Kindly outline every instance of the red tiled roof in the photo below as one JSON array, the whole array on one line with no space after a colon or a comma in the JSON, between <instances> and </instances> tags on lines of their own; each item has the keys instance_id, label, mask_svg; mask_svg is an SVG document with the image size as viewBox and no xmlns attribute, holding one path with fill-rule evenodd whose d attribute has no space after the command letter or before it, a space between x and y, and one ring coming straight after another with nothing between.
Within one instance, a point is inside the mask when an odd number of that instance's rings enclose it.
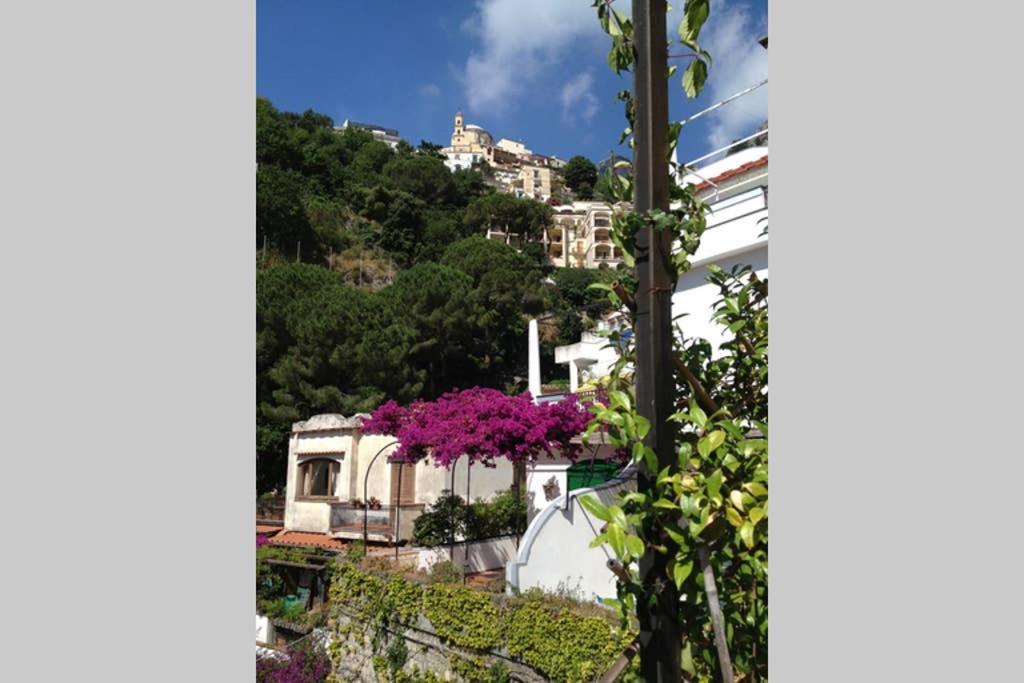
<instances>
[{"instance_id":1,"label":"red tiled roof","mask_svg":"<svg viewBox=\"0 0 1024 683\"><path fill-rule=\"evenodd\" d=\"M344 542L333 538L323 533L292 531L282 531L271 538L269 542L271 545L304 546L323 548L331 550L343 550L349 545Z\"/></svg>"},{"instance_id":2,"label":"red tiled roof","mask_svg":"<svg viewBox=\"0 0 1024 683\"><path fill-rule=\"evenodd\" d=\"M256 524L256 534L273 534L283 530L283 526L273 525L266 525Z\"/></svg>"},{"instance_id":3,"label":"red tiled roof","mask_svg":"<svg viewBox=\"0 0 1024 683\"><path fill-rule=\"evenodd\" d=\"M716 184L742 174L748 171L768 164L768 157L766 154L764 157L748 162L737 167L724 172L710 179L709 182L703 182L696 186L696 191L701 191L710 188L712 183Z\"/></svg>"}]
</instances>

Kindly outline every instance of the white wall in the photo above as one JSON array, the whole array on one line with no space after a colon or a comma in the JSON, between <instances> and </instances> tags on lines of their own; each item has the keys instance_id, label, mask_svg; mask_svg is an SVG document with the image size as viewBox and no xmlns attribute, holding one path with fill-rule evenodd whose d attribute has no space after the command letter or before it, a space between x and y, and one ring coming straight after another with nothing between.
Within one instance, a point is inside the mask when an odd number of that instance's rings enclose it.
<instances>
[{"instance_id":1,"label":"white wall","mask_svg":"<svg viewBox=\"0 0 1024 683\"><path fill-rule=\"evenodd\" d=\"M762 279L768 276L768 236L762 233L767 225L768 214L766 196L759 188L753 187L745 192L713 205L707 220L708 227L702 237L700 247L692 259L692 268L679 279L672 297L672 314L674 318L685 313L686 317L676 321L686 337L700 336L706 338L717 352L719 345L726 340L721 327L710 322L714 304L720 296L717 287L707 282L709 263L728 271L736 265L749 265Z\"/></svg>"},{"instance_id":2,"label":"white wall","mask_svg":"<svg viewBox=\"0 0 1024 683\"><path fill-rule=\"evenodd\" d=\"M636 489L631 467L622 477L592 489L580 489L558 499L541 512L529 525L521 541L516 559L507 564L506 579L509 592L537 587L550 591L562 588L579 592L582 599L612 598L616 596L615 578L605 563L613 557L606 547L589 548L589 544L600 532L603 522L593 517L582 508L578 498L585 495L594 495L605 504L611 504L616 493L628 489Z\"/></svg>"},{"instance_id":3,"label":"white wall","mask_svg":"<svg viewBox=\"0 0 1024 683\"><path fill-rule=\"evenodd\" d=\"M528 516L528 522L554 501L565 494L567 490L567 470L571 463L567 461L557 461L555 462L541 462L528 466L526 480L526 489ZM554 497L548 499L544 486L552 479L554 479Z\"/></svg>"},{"instance_id":4,"label":"white wall","mask_svg":"<svg viewBox=\"0 0 1024 683\"><path fill-rule=\"evenodd\" d=\"M449 556L450 549L448 545L420 549L417 558L417 569L427 571L437 563L451 560L455 565L467 568L467 573L475 573L504 568L509 561L515 559L517 551L515 536L506 536L487 540L468 543L457 543L454 547L454 560Z\"/></svg>"},{"instance_id":5,"label":"white wall","mask_svg":"<svg viewBox=\"0 0 1024 683\"><path fill-rule=\"evenodd\" d=\"M489 468L478 463L473 465L469 477L469 498L472 502L478 498L488 499L512 486L514 479L514 467L508 460L500 459L495 462L495 467ZM416 502L428 505L434 502L444 489L452 489L452 469L434 466L427 461L417 463L416 486ZM460 458L454 466L455 493L465 499L467 498L467 476L468 458Z\"/></svg>"},{"instance_id":6,"label":"white wall","mask_svg":"<svg viewBox=\"0 0 1024 683\"><path fill-rule=\"evenodd\" d=\"M276 638L273 626L268 617L256 614L256 641L259 643L274 644Z\"/></svg>"}]
</instances>

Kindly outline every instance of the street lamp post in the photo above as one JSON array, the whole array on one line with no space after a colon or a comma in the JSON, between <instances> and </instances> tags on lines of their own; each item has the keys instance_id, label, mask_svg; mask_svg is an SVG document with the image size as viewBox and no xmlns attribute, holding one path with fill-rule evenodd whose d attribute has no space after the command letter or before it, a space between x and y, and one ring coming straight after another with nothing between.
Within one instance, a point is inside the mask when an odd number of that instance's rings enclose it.
<instances>
[{"instance_id":1,"label":"street lamp post","mask_svg":"<svg viewBox=\"0 0 1024 683\"><path fill-rule=\"evenodd\" d=\"M368 478L373 465L378 457L387 449L400 443L396 440L385 445L377 452L371 460L364 476L364 493L362 501L364 506L363 535L364 553L368 546L368 511L369 507L368 500Z\"/></svg>"}]
</instances>

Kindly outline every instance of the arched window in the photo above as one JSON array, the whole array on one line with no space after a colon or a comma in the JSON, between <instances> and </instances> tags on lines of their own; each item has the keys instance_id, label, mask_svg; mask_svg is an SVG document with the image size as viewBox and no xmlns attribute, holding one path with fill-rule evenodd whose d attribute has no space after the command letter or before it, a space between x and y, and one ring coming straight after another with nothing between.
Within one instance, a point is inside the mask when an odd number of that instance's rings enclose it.
<instances>
[{"instance_id":1,"label":"arched window","mask_svg":"<svg viewBox=\"0 0 1024 683\"><path fill-rule=\"evenodd\" d=\"M298 474L297 489L299 497L335 497L335 487L341 463L336 460L323 458L301 460L298 465Z\"/></svg>"}]
</instances>

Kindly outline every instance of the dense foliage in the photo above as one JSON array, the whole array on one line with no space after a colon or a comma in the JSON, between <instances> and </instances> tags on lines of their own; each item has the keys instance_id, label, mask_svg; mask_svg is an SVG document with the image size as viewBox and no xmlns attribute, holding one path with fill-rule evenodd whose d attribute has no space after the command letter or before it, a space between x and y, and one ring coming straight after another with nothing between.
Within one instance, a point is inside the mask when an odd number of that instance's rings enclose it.
<instances>
[{"instance_id":1,"label":"dense foliage","mask_svg":"<svg viewBox=\"0 0 1024 683\"><path fill-rule=\"evenodd\" d=\"M594 163L585 157L577 155L569 159L562 171L566 185L575 193L578 198L586 200L591 199L598 179L597 169Z\"/></svg>"},{"instance_id":2,"label":"dense foliage","mask_svg":"<svg viewBox=\"0 0 1024 683\"><path fill-rule=\"evenodd\" d=\"M430 547L458 540L472 541L510 534L520 534L525 532L527 508L522 496L514 490L504 491L487 501L478 500L467 506L462 497L445 490L414 522L413 541L417 546Z\"/></svg>"},{"instance_id":3,"label":"dense foliage","mask_svg":"<svg viewBox=\"0 0 1024 683\"><path fill-rule=\"evenodd\" d=\"M403 634L408 626L429 627L448 645L460 648L465 655L452 654L449 665L460 681L508 681L506 668L494 663L489 666L484 662L489 653L502 650L551 681L584 683L604 673L634 634L617 627L602 608L581 605L571 600L534 591L512 598L480 592L464 586L441 583L425 585L395 574L382 575L363 570L347 562L336 572L330 600L339 615L330 654L336 670L331 680L348 680L339 674L366 645L374 654L374 669L388 680L405 681L441 680L441 672L411 673Z\"/></svg>"}]
</instances>

